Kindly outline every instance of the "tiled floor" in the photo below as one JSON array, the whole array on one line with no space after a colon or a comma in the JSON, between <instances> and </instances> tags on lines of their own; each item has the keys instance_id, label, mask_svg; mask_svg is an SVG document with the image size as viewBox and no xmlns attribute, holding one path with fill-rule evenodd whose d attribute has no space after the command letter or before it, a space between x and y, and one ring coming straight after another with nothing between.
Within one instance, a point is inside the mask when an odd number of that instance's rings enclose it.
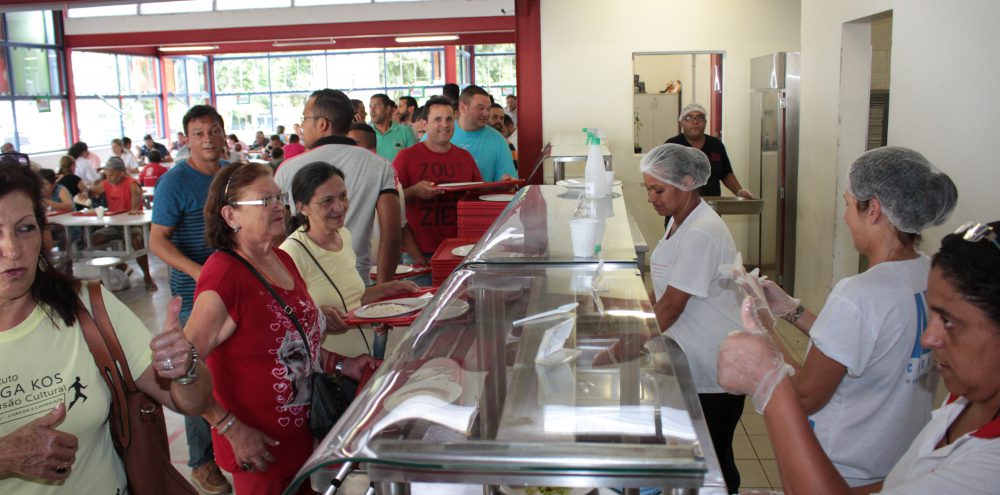
<instances>
[{"instance_id":1,"label":"tiled floor","mask_svg":"<svg viewBox=\"0 0 1000 495\"><path fill-rule=\"evenodd\" d=\"M763 418L755 412L748 399L743 418L734 438L734 449L742 480L742 490L780 490L781 484L772 448L767 436ZM154 256L150 256L150 264L153 276L160 288L156 293L144 291L137 266L132 278L133 288L115 293L115 295L129 306L152 331L159 330L165 317L167 304L170 298L167 266ZM190 474L187 465L187 445L182 418L167 410L168 435L171 440L171 452L176 466L183 474ZM782 320L779 324L779 333L789 347L801 360L805 353L807 338ZM338 493L342 495L361 495L367 487L367 481L360 477L356 477ZM88 275L84 270L76 274L82 277Z\"/></svg>"}]
</instances>

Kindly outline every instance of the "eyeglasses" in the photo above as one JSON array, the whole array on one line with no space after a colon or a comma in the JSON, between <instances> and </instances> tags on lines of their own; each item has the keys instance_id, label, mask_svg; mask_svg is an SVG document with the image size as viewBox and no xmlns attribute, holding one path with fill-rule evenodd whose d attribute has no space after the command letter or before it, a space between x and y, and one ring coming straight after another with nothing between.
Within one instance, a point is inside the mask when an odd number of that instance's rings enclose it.
<instances>
[{"instance_id":1,"label":"eyeglasses","mask_svg":"<svg viewBox=\"0 0 1000 495\"><path fill-rule=\"evenodd\" d=\"M231 202L230 205L252 205L268 207L278 204L284 205L287 204L288 196L289 196L287 192L283 192L277 195L255 200L244 200Z\"/></svg>"},{"instance_id":2,"label":"eyeglasses","mask_svg":"<svg viewBox=\"0 0 1000 495\"><path fill-rule=\"evenodd\" d=\"M706 122L707 120L706 116L702 115L694 115L691 114L684 116L682 120L686 122Z\"/></svg>"},{"instance_id":3,"label":"eyeglasses","mask_svg":"<svg viewBox=\"0 0 1000 495\"><path fill-rule=\"evenodd\" d=\"M324 119L329 120L327 117L323 116L302 116L301 120L300 125L304 124L307 120L312 119Z\"/></svg>"},{"instance_id":4,"label":"eyeglasses","mask_svg":"<svg viewBox=\"0 0 1000 495\"><path fill-rule=\"evenodd\" d=\"M1000 251L1000 243L997 234L991 226L985 223L973 222L968 222L957 229L954 233L962 235L964 240L972 242L978 242L984 239L988 240Z\"/></svg>"},{"instance_id":5,"label":"eyeglasses","mask_svg":"<svg viewBox=\"0 0 1000 495\"><path fill-rule=\"evenodd\" d=\"M27 154L15 152L9 152L7 153L0 153L0 165L13 165L26 167L30 165L29 157Z\"/></svg>"}]
</instances>

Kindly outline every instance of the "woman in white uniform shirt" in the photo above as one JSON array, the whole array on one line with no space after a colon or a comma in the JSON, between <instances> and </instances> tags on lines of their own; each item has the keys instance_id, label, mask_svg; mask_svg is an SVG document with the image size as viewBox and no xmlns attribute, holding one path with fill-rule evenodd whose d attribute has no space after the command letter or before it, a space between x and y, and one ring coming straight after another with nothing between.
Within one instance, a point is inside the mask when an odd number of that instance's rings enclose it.
<instances>
[{"instance_id":1,"label":"woman in white uniform shirt","mask_svg":"<svg viewBox=\"0 0 1000 495\"><path fill-rule=\"evenodd\" d=\"M931 258L916 250L922 229L945 222L957 201L957 190L948 176L937 172L921 154L905 148L885 147L869 151L857 159L850 168L844 220L850 230L856 249L868 259L870 267L863 273L841 280L834 288L818 318L805 310L773 283L765 283L776 312L811 338L805 361L792 379L801 403L825 452L851 487L861 487L882 481L929 418L937 379L931 363L930 350L919 345L929 317L925 300Z\"/></svg>"},{"instance_id":2,"label":"woman in white uniform shirt","mask_svg":"<svg viewBox=\"0 0 1000 495\"><path fill-rule=\"evenodd\" d=\"M928 282L927 302L931 310L930 321L921 339L922 345L932 349L937 368L950 394L946 404L933 413L930 420L888 474L883 483L868 488L887 494L985 494L996 494L1000 485L1000 317L1000 244L997 240L1000 222L989 224L968 224L943 239L940 251L934 256ZM785 493L846 494L852 491L822 449L811 429L797 396L795 385L786 376L787 368L776 345L747 311L745 319L748 330L728 337L722 346L719 358L719 380L729 390L752 393L754 404L762 411L775 453Z\"/></svg>"},{"instance_id":3,"label":"woman in white uniform shirt","mask_svg":"<svg viewBox=\"0 0 1000 495\"><path fill-rule=\"evenodd\" d=\"M654 297L653 305L659 328L679 344L687 356L706 421L730 493L738 492L740 480L732 449L732 439L744 406L744 396L725 393L716 380L716 359L720 343L730 331L740 328L739 307L742 295L732 278L722 274L719 267L733 263L737 256L733 240L724 222L700 197L697 188L705 184L711 169L706 155L699 150L675 144L665 144L655 148L643 158L640 164L648 199L659 215L671 217L665 237L657 245L650 258Z\"/></svg>"}]
</instances>

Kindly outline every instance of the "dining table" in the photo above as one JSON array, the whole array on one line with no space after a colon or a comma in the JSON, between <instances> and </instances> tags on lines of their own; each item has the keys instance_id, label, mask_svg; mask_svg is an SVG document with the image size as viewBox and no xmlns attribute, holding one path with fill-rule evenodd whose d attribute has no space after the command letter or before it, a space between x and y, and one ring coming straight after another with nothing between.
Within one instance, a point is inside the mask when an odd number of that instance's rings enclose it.
<instances>
[{"instance_id":1,"label":"dining table","mask_svg":"<svg viewBox=\"0 0 1000 495\"><path fill-rule=\"evenodd\" d=\"M93 210L84 210L80 212L69 212L48 216L49 222L61 225L68 228L75 227L82 227L84 231L85 248L80 252L80 256L85 258L113 256L123 260L134 259L140 256L148 254L149 236L152 214L151 210L144 210L139 214L135 215L124 212L116 214L105 214L102 219L93 214ZM93 245L93 233L104 227L122 227L125 231L123 236L124 250L107 249L99 249ZM140 228L144 246L140 248L133 245L131 233L132 228Z\"/></svg>"}]
</instances>

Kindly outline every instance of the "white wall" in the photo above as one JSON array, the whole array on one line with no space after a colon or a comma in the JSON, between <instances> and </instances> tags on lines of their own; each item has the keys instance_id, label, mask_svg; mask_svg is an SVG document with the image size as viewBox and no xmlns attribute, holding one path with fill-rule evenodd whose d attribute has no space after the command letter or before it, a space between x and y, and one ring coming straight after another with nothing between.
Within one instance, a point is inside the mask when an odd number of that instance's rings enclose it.
<instances>
[{"instance_id":1,"label":"white wall","mask_svg":"<svg viewBox=\"0 0 1000 495\"><path fill-rule=\"evenodd\" d=\"M638 168L639 156L632 154L632 53L667 51L721 51L725 53L724 66L723 136L737 176L746 182L748 148L749 62L751 58L773 52L799 50L799 0L763 0L759 1L721 0L713 2L665 2L661 0L634 0L623 4L596 0L541 0L541 41L544 139L562 135L577 135L581 127L597 127L607 132L617 177L624 181L627 206L634 215L651 248L663 233L662 220L647 203ZM746 233L744 229L734 233L739 248Z\"/></svg>"},{"instance_id":2,"label":"white wall","mask_svg":"<svg viewBox=\"0 0 1000 495\"><path fill-rule=\"evenodd\" d=\"M948 2L933 0L803 0L801 24L802 88L796 289L807 305L818 311L837 278L849 272L851 255L842 248L850 243L846 229L836 229L839 193L833 186L841 178L847 162L838 161L840 151L855 144L841 141L840 84L842 33L844 23L892 10L889 144L915 148L954 179L959 191L959 205L946 225L924 232L923 251L935 252L941 237L966 220L977 219L986 221L1000 219L1000 207L994 198L1000 175L991 144L1000 136L1000 98L992 86L1000 77L1000 39L995 26L1000 16L1000 2L989 0L964 0Z\"/></svg>"}]
</instances>

